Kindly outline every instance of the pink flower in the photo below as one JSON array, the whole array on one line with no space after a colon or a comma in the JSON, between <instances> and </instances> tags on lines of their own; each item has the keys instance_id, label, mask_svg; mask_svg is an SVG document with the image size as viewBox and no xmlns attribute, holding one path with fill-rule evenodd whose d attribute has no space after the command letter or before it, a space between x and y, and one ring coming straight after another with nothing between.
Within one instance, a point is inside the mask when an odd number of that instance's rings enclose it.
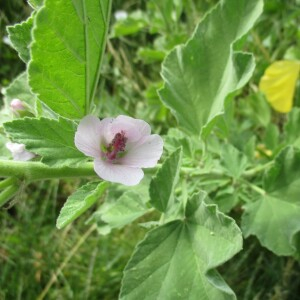
<instances>
[{"instance_id":1,"label":"pink flower","mask_svg":"<svg viewBox=\"0 0 300 300\"><path fill-rule=\"evenodd\" d=\"M158 134L151 134L151 128L145 121L121 115L116 118L105 118L101 121L96 117L89 115L82 119L77 129L75 136L75 144L78 149L86 155L94 158L94 169L98 176L105 180L130 186L139 184L144 175L142 168L150 168L155 166L162 155L163 149L163 140Z\"/></svg>"},{"instance_id":2,"label":"pink flower","mask_svg":"<svg viewBox=\"0 0 300 300\"><path fill-rule=\"evenodd\" d=\"M8 142L6 144L6 148L11 152L14 160L19 161L26 161L32 159L36 155L26 150L25 149L25 145L23 144Z\"/></svg>"},{"instance_id":3,"label":"pink flower","mask_svg":"<svg viewBox=\"0 0 300 300\"><path fill-rule=\"evenodd\" d=\"M13 112L14 111L24 110L26 109L22 101L18 99L14 99L10 102L10 106Z\"/></svg>"}]
</instances>

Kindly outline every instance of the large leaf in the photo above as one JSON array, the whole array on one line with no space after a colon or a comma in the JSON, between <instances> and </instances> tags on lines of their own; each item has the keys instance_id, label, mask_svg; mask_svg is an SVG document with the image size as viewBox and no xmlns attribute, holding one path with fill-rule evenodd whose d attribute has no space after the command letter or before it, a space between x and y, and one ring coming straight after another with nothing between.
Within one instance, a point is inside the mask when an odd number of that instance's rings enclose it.
<instances>
[{"instance_id":1,"label":"large leaf","mask_svg":"<svg viewBox=\"0 0 300 300\"><path fill-rule=\"evenodd\" d=\"M145 238L137 247L125 270L120 299L125 300L135 299L152 300L175 300L179 299L192 300L196 299L207 300L216 299L220 300L227 299L236 299L233 292L214 268L225 262L242 249L242 238L241 233L234 220L217 211L216 205L207 205L203 202L204 194L196 194L189 200L186 210L186 218L182 220L176 220L150 231Z\"/></svg>"},{"instance_id":2,"label":"large leaf","mask_svg":"<svg viewBox=\"0 0 300 300\"><path fill-rule=\"evenodd\" d=\"M38 119L32 118L24 118L5 123L4 126L6 132L11 139L16 142L25 144L27 150L42 156L42 162L49 165L54 166L73 165L87 159L75 146L74 139L76 128L76 124L69 120L62 118L58 120L43 118Z\"/></svg>"},{"instance_id":3,"label":"large leaf","mask_svg":"<svg viewBox=\"0 0 300 300\"><path fill-rule=\"evenodd\" d=\"M111 0L92 0L88 1L76 0L71 1L57 0L46 0L45 5L37 12L33 34L34 39L31 48L31 53L32 59L29 66L29 78L32 89L38 96L41 100L57 113L63 116L71 118L80 118L89 113L97 85L100 73L101 62L105 46L106 38L109 22Z\"/></svg>"},{"instance_id":4,"label":"large leaf","mask_svg":"<svg viewBox=\"0 0 300 300\"><path fill-rule=\"evenodd\" d=\"M26 63L30 60L30 51L29 44L30 44L32 40L31 35L31 31L33 27L33 15L32 15L25 21L19 24L17 24L13 26L9 26L8 25L7 30L9 34L9 37L12 43L12 44L19 54L20 58Z\"/></svg>"},{"instance_id":5,"label":"large leaf","mask_svg":"<svg viewBox=\"0 0 300 300\"><path fill-rule=\"evenodd\" d=\"M181 164L182 148L179 148L170 155L165 161L161 168L151 182L149 191L151 200L149 201L154 207L160 211L165 213L174 203L174 188L178 181Z\"/></svg>"},{"instance_id":6,"label":"large leaf","mask_svg":"<svg viewBox=\"0 0 300 300\"><path fill-rule=\"evenodd\" d=\"M61 229L76 219L95 203L103 194L108 186L107 182L91 182L81 187L69 197L61 210L56 224L57 228Z\"/></svg>"},{"instance_id":7,"label":"large leaf","mask_svg":"<svg viewBox=\"0 0 300 300\"><path fill-rule=\"evenodd\" d=\"M175 48L166 58L162 67L162 74L165 84L163 89L159 91L160 96L164 104L170 108L175 115L183 129L197 135L199 135L203 127L223 112L225 99L228 94L241 87L249 80L255 65L252 55L238 52L233 52L232 47L233 43L245 34L252 26L262 11L263 0L227 0L221 2L201 21L193 35L186 45Z\"/></svg>"},{"instance_id":8,"label":"large leaf","mask_svg":"<svg viewBox=\"0 0 300 300\"><path fill-rule=\"evenodd\" d=\"M278 255L294 255L300 250L300 246L296 241L296 235L300 230L300 164L300 150L296 150L290 147L282 151L276 160L274 165L268 172L264 181L264 187L266 191L266 195L259 198L256 202L245 205L245 212L243 218L243 231L246 237L252 234L257 236L262 245L266 247Z\"/></svg>"}]
</instances>

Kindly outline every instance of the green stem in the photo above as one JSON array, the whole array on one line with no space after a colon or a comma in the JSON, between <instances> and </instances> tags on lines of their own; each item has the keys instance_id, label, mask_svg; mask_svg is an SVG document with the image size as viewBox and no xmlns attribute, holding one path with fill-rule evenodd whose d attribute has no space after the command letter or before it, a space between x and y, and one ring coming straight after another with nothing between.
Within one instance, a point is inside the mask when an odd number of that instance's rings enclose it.
<instances>
[{"instance_id":1,"label":"green stem","mask_svg":"<svg viewBox=\"0 0 300 300\"><path fill-rule=\"evenodd\" d=\"M271 161L263 165L259 165L254 168L244 172L242 176L248 178L248 177L252 177L256 175L256 174L261 172L262 171L263 171L268 168L274 164L274 161Z\"/></svg>"},{"instance_id":2,"label":"green stem","mask_svg":"<svg viewBox=\"0 0 300 300\"><path fill-rule=\"evenodd\" d=\"M19 188L17 185L13 185L8 187L0 193L0 207L6 204L17 192Z\"/></svg>"},{"instance_id":3,"label":"green stem","mask_svg":"<svg viewBox=\"0 0 300 300\"><path fill-rule=\"evenodd\" d=\"M0 181L0 190L5 189L5 188L16 184L18 180L14 177L9 177L11 178L7 178L4 180Z\"/></svg>"},{"instance_id":4,"label":"green stem","mask_svg":"<svg viewBox=\"0 0 300 300\"><path fill-rule=\"evenodd\" d=\"M97 176L94 170L92 162L85 163L73 168L69 167L52 167L39 162L28 162L18 161L4 160L0 160L0 177L9 177L13 176L21 180L25 180L32 181L50 179L57 178L55 179L61 178L84 177L95 177Z\"/></svg>"}]
</instances>

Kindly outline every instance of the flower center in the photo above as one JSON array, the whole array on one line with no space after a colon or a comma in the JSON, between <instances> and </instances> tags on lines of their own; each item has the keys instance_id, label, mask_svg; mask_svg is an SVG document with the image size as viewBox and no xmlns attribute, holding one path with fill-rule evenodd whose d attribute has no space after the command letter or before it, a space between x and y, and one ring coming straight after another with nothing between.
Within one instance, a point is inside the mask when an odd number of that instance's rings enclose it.
<instances>
[{"instance_id":1,"label":"flower center","mask_svg":"<svg viewBox=\"0 0 300 300\"><path fill-rule=\"evenodd\" d=\"M125 132L123 131L120 132L114 135L114 137L110 144L108 146L104 147L104 153L106 158L111 161L115 160L117 158L121 157L125 150L127 138L125 136Z\"/></svg>"}]
</instances>

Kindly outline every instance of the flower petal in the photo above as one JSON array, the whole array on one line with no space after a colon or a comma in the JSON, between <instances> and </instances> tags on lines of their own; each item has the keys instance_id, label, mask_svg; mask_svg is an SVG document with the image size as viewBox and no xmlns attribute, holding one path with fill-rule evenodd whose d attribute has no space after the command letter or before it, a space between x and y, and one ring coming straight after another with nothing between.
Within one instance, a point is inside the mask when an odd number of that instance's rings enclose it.
<instances>
[{"instance_id":1,"label":"flower petal","mask_svg":"<svg viewBox=\"0 0 300 300\"><path fill-rule=\"evenodd\" d=\"M16 161L27 161L35 157L35 154L32 153L26 150L22 151L24 152L18 153L13 154L13 159Z\"/></svg>"},{"instance_id":2,"label":"flower petal","mask_svg":"<svg viewBox=\"0 0 300 300\"><path fill-rule=\"evenodd\" d=\"M77 148L87 156L91 156L95 158L99 158L101 154L101 140L104 139L107 127L111 124L113 119L109 118L106 118L101 121L95 116L88 115L82 119L78 126L75 136L75 144Z\"/></svg>"},{"instance_id":3,"label":"flower petal","mask_svg":"<svg viewBox=\"0 0 300 300\"><path fill-rule=\"evenodd\" d=\"M129 142L133 142L137 141L141 138L146 135L150 135L151 131L150 125L146 122L142 120L132 118L127 116L121 115L114 120L114 121L112 125L112 131L113 135L117 134L118 132L125 131L125 134L129 141Z\"/></svg>"},{"instance_id":4,"label":"flower petal","mask_svg":"<svg viewBox=\"0 0 300 300\"><path fill-rule=\"evenodd\" d=\"M94 169L98 176L105 180L112 182L119 183L129 186L137 185L140 182L144 175L143 171L139 168L130 167L125 165L114 164L106 162L100 159L95 159L94 164Z\"/></svg>"},{"instance_id":5,"label":"flower petal","mask_svg":"<svg viewBox=\"0 0 300 300\"><path fill-rule=\"evenodd\" d=\"M120 163L132 167L138 167L142 168L153 167L156 165L162 154L163 150L163 141L161 137L156 134L152 134L154 135L146 136L140 141L130 149L128 151L124 157L120 159Z\"/></svg>"}]
</instances>

